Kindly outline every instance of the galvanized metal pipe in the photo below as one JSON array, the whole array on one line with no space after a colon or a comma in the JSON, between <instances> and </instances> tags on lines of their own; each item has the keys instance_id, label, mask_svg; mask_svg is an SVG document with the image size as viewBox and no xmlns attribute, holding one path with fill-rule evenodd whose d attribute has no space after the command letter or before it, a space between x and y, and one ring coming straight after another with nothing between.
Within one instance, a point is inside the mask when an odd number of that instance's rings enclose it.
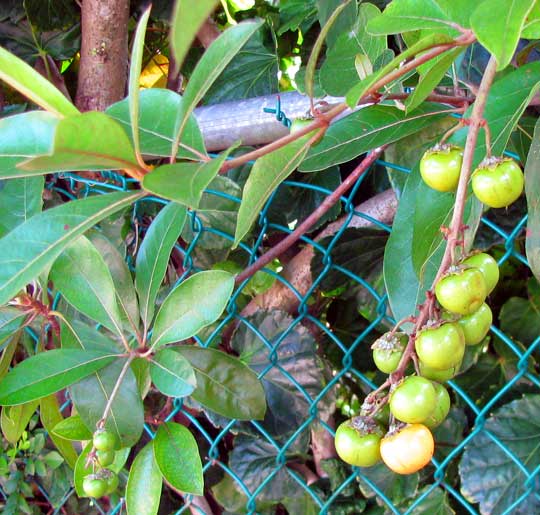
<instances>
[{"instance_id":1,"label":"galvanized metal pipe","mask_svg":"<svg viewBox=\"0 0 540 515\"><path fill-rule=\"evenodd\" d=\"M194 113L202 132L208 151L216 151L228 148L235 142L241 141L243 145L260 145L268 143L288 134L289 130L284 124L276 119L276 114L264 112L265 108L276 109L278 102L278 94L264 96L199 107ZM290 120L305 116L309 113L310 107L309 97L302 95L297 92L285 92L279 94L280 103L282 111ZM336 104L344 99L333 97L326 97L315 102L331 104Z\"/></svg>"}]
</instances>

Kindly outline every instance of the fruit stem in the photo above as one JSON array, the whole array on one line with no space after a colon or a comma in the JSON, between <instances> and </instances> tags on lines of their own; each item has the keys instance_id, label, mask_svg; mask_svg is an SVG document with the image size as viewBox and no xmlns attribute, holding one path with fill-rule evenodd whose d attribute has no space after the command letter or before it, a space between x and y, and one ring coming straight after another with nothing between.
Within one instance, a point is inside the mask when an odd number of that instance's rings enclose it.
<instances>
[{"instance_id":1,"label":"fruit stem","mask_svg":"<svg viewBox=\"0 0 540 515\"><path fill-rule=\"evenodd\" d=\"M489 126L489 125L485 119L483 119L481 123L481 126L484 130L485 135L486 157L488 160L492 157L491 142L492 141L491 136L491 132Z\"/></svg>"},{"instance_id":2,"label":"fruit stem","mask_svg":"<svg viewBox=\"0 0 540 515\"><path fill-rule=\"evenodd\" d=\"M443 147L445 144L448 138L464 126L464 123L462 119L458 122L458 123L449 129L442 137L436 147Z\"/></svg>"}]
</instances>

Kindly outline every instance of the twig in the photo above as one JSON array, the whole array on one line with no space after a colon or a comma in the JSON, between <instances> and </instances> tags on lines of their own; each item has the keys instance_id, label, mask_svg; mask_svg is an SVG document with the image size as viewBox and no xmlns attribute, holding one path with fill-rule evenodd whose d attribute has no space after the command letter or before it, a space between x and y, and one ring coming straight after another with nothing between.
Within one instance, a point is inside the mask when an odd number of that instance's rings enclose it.
<instances>
[{"instance_id":1,"label":"twig","mask_svg":"<svg viewBox=\"0 0 540 515\"><path fill-rule=\"evenodd\" d=\"M492 55L485 70L468 123L469 129L463 155L463 159L457 191L453 214L450 224L446 248L437 273L431 288L426 294L426 300L420 309L414 329L397 369L391 376L392 384L401 379L409 362L414 356L414 345L416 332L427 322L435 300L433 290L438 281L454 262L455 258L455 250L460 240L460 233L463 227L463 218L467 193L467 186L472 169L474 154L480 128L485 124L483 116L489 91L495 76L497 63Z\"/></svg>"},{"instance_id":2,"label":"twig","mask_svg":"<svg viewBox=\"0 0 540 515\"><path fill-rule=\"evenodd\" d=\"M237 285L239 284L269 263L288 249L306 233L340 198L346 191L352 187L360 176L367 171L372 164L377 160L387 146L383 146L371 151L353 171L304 221L290 234L279 243L261 256L256 261L237 276L235 280Z\"/></svg>"}]
</instances>

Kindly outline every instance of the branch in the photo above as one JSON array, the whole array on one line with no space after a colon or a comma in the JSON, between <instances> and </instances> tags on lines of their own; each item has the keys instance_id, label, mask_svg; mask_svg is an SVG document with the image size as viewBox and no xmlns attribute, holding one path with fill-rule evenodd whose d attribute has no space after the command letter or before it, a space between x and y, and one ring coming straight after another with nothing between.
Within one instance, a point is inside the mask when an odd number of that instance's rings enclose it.
<instances>
[{"instance_id":1,"label":"branch","mask_svg":"<svg viewBox=\"0 0 540 515\"><path fill-rule=\"evenodd\" d=\"M302 237L335 203L339 201L340 197L354 185L360 176L364 174L383 152L386 146L383 146L371 151L353 171L304 221L290 234L274 247L261 256L256 261L237 276L235 280L237 285L244 281L284 252Z\"/></svg>"}]
</instances>

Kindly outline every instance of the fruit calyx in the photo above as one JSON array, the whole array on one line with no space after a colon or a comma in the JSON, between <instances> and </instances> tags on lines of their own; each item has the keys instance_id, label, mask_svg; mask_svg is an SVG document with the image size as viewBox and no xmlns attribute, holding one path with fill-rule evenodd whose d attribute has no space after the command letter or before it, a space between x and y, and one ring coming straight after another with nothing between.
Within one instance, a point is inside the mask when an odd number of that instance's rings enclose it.
<instances>
[{"instance_id":1,"label":"fruit calyx","mask_svg":"<svg viewBox=\"0 0 540 515\"><path fill-rule=\"evenodd\" d=\"M371 417L359 415L350 419L350 423L351 427L363 434L378 434L382 436L383 432L377 422L370 418Z\"/></svg>"}]
</instances>

